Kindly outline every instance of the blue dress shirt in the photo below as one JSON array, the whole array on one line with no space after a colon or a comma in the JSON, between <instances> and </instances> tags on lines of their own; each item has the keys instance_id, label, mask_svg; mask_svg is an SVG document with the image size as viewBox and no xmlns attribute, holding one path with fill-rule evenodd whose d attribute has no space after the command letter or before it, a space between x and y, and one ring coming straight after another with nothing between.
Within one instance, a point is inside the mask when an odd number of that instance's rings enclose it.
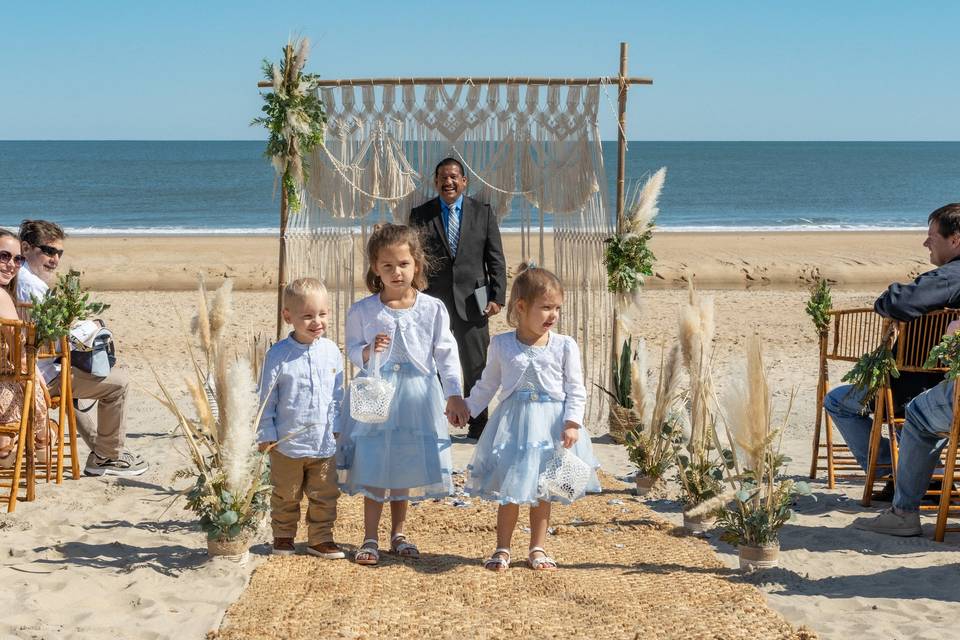
<instances>
[{"instance_id":1,"label":"blue dress shirt","mask_svg":"<svg viewBox=\"0 0 960 640\"><path fill-rule=\"evenodd\" d=\"M344 364L343 356L334 342L321 336L308 345L299 342L291 335L271 347L265 356L259 390L261 403L264 407L258 427L257 442L279 442L276 449L285 456L293 458L328 458L336 453L335 433L339 432L340 408L343 398Z\"/></svg>"}]
</instances>

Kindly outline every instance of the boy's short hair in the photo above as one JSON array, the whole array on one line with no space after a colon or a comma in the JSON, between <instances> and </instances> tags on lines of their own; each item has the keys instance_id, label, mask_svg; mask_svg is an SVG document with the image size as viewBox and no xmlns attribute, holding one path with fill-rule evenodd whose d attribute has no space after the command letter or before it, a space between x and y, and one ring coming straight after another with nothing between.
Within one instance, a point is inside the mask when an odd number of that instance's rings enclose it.
<instances>
[{"instance_id":1,"label":"boy's short hair","mask_svg":"<svg viewBox=\"0 0 960 640\"><path fill-rule=\"evenodd\" d=\"M49 242L58 240L62 241L66 236L64 230L56 223L44 220L32 220L26 219L21 222L19 231L20 239L33 246L38 246Z\"/></svg>"},{"instance_id":2,"label":"boy's short hair","mask_svg":"<svg viewBox=\"0 0 960 640\"><path fill-rule=\"evenodd\" d=\"M283 291L283 308L289 308L291 304L298 303L302 303L307 296L315 293L327 296L327 290L324 284L319 280L315 278L306 277L300 278L286 285Z\"/></svg>"}]
</instances>

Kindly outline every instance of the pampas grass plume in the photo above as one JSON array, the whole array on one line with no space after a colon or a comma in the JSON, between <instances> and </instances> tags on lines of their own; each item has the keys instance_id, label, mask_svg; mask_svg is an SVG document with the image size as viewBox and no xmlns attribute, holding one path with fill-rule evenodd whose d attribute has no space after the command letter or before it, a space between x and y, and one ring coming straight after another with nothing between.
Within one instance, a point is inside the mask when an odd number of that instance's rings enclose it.
<instances>
[{"instance_id":1,"label":"pampas grass plume","mask_svg":"<svg viewBox=\"0 0 960 640\"><path fill-rule=\"evenodd\" d=\"M659 212L657 205L664 184L666 173L666 167L662 167L648 178L642 187L636 192L635 203L629 210L627 215L628 223L628 233L642 233L653 220Z\"/></svg>"},{"instance_id":2,"label":"pampas grass plume","mask_svg":"<svg viewBox=\"0 0 960 640\"><path fill-rule=\"evenodd\" d=\"M732 438L745 457L745 467L758 472L763 470L765 453L770 443L771 435L770 395L766 375L763 369L762 356L759 337L755 334L747 340L745 367L744 375L737 377L725 395L725 406Z\"/></svg>"},{"instance_id":3,"label":"pampas grass plume","mask_svg":"<svg viewBox=\"0 0 960 640\"><path fill-rule=\"evenodd\" d=\"M640 419L643 424L650 426L649 419L650 408L648 404L649 395L647 365L647 353L645 340L641 338L636 342L631 370L631 381L630 398L633 403L633 411Z\"/></svg>"},{"instance_id":4,"label":"pampas grass plume","mask_svg":"<svg viewBox=\"0 0 960 640\"><path fill-rule=\"evenodd\" d=\"M199 292L200 300L198 306L198 312L193 325L200 338L201 347L205 354L209 365L212 352L212 340L208 310L208 304L205 285L201 275L199 283Z\"/></svg>"},{"instance_id":5,"label":"pampas grass plume","mask_svg":"<svg viewBox=\"0 0 960 640\"><path fill-rule=\"evenodd\" d=\"M222 464L227 489L236 496L245 493L250 482L250 472L253 466L252 460L256 439L256 417L258 410L256 387L249 363L244 357L230 365L227 375L226 403L228 416L224 438L221 445L222 455Z\"/></svg>"},{"instance_id":6,"label":"pampas grass plume","mask_svg":"<svg viewBox=\"0 0 960 640\"><path fill-rule=\"evenodd\" d=\"M232 313L232 280L226 279L217 291L210 306L209 317L209 323L211 338L214 343L219 343L223 335L222 333L224 328L229 321Z\"/></svg>"}]
</instances>

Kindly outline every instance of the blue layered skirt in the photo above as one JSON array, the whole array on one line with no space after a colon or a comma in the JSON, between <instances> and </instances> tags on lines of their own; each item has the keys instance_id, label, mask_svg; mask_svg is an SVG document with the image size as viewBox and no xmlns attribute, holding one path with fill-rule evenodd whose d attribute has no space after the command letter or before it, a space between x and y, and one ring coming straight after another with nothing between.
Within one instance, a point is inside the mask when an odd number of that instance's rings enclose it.
<instances>
[{"instance_id":1,"label":"blue layered skirt","mask_svg":"<svg viewBox=\"0 0 960 640\"><path fill-rule=\"evenodd\" d=\"M535 505L542 501L571 502L558 496L542 494L539 490L539 478L562 440L564 403L552 398L542 391L515 391L497 407L491 416L477 444L472 461L468 466L468 477L464 491L469 495L504 504L511 503ZM593 470L585 492L599 493L601 489L595 470L600 467L593 454L590 434L581 427L578 441L570 450Z\"/></svg>"},{"instance_id":2,"label":"blue layered skirt","mask_svg":"<svg viewBox=\"0 0 960 640\"><path fill-rule=\"evenodd\" d=\"M348 389L342 408L344 417L337 445L338 484L343 492L351 495L358 494L380 501L434 498L450 495L453 491L452 477L451 444L444 411L446 402L436 373L424 374L411 363L387 363L381 370L381 377L391 383L395 390L388 419L384 423L373 424L356 421L349 415L350 399Z\"/></svg>"}]
</instances>

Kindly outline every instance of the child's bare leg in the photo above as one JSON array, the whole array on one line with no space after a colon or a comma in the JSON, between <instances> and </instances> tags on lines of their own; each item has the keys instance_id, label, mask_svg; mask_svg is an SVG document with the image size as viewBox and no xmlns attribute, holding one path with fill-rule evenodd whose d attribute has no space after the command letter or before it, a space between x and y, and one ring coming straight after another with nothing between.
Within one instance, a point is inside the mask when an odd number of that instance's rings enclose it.
<instances>
[{"instance_id":1,"label":"child's bare leg","mask_svg":"<svg viewBox=\"0 0 960 640\"><path fill-rule=\"evenodd\" d=\"M418 548L412 543L408 541L404 532L404 528L409 504L409 500L391 500L391 550L399 556L410 558L418 558L420 554ZM391 496L396 497L407 495L407 491L394 491Z\"/></svg>"},{"instance_id":2,"label":"child's bare leg","mask_svg":"<svg viewBox=\"0 0 960 640\"><path fill-rule=\"evenodd\" d=\"M404 534L404 527L407 515L409 502L408 500L391 500L390 504L391 512L391 538Z\"/></svg>"},{"instance_id":3,"label":"child's bare leg","mask_svg":"<svg viewBox=\"0 0 960 640\"><path fill-rule=\"evenodd\" d=\"M507 549L511 548L511 542L513 533L516 528L519 515L519 504L508 503L499 506L497 514L497 547Z\"/></svg>"},{"instance_id":4,"label":"child's bare leg","mask_svg":"<svg viewBox=\"0 0 960 640\"><path fill-rule=\"evenodd\" d=\"M379 524L383 508L383 503L368 497L364 497L364 539L379 540L378 534Z\"/></svg>"},{"instance_id":5,"label":"child's bare leg","mask_svg":"<svg viewBox=\"0 0 960 640\"><path fill-rule=\"evenodd\" d=\"M538 559L547 558L546 554L541 550L544 546L548 529L551 509L551 503L548 501L541 501L535 506L531 506L530 511L531 530L530 547L531 551L529 555L531 561L531 565L535 568L555 568L556 564L538 565L534 562ZM539 547L540 549L536 551L531 550Z\"/></svg>"}]
</instances>

